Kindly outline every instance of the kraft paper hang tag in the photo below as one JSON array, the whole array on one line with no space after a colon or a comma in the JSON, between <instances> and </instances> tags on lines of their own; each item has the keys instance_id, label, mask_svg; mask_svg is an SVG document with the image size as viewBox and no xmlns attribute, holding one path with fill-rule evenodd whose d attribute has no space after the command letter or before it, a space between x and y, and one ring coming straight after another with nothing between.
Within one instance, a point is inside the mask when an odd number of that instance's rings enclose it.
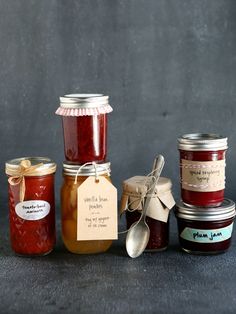
<instances>
[{"instance_id":1,"label":"kraft paper hang tag","mask_svg":"<svg viewBox=\"0 0 236 314\"><path fill-rule=\"evenodd\" d=\"M78 187L77 192L77 240L110 240L118 238L117 213L117 190L105 177L101 176L98 177L97 182L94 176L90 176Z\"/></svg>"}]
</instances>

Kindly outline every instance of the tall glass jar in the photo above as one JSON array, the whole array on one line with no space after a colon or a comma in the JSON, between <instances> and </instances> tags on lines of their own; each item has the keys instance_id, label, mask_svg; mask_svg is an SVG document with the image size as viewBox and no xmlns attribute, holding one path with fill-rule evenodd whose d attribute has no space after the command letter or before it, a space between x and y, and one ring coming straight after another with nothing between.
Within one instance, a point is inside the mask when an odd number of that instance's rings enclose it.
<instances>
[{"instance_id":1,"label":"tall glass jar","mask_svg":"<svg viewBox=\"0 0 236 314\"><path fill-rule=\"evenodd\" d=\"M14 159L6 162L6 174L8 175L9 189L9 205L10 235L11 245L14 252L20 255L28 255L32 256L39 255L45 255L51 252L55 244L56 237L55 230L55 211L54 188L54 176L56 169L56 164L48 158L40 157L27 157Z\"/></svg>"},{"instance_id":2,"label":"tall glass jar","mask_svg":"<svg viewBox=\"0 0 236 314\"><path fill-rule=\"evenodd\" d=\"M94 161L99 162L103 162L106 160L107 150L107 113L111 112L112 109L108 102L110 97L99 94L71 94L60 97L60 106L56 112L57 114L62 116L62 120L64 136L64 147L66 160L80 164Z\"/></svg>"},{"instance_id":3,"label":"tall glass jar","mask_svg":"<svg viewBox=\"0 0 236 314\"><path fill-rule=\"evenodd\" d=\"M90 176L95 176L96 174L100 176L104 176L111 183L110 172L110 162L96 164L96 173L94 165L85 165L81 166L65 162L63 165L63 173L64 181L61 190L61 213L62 235L63 241L66 247L70 252L78 254L88 254L101 253L107 251L110 247L112 243L112 240L89 240L77 241L77 214L80 209L77 206L77 190L80 185Z\"/></svg>"},{"instance_id":4,"label":"tall glass jar","mask_svg":"<svg viewBox=\"0 0 236 314\"><path fill-rule=\"evenodd\" d=\"M188 205L199 206L203 207L218 206L221 204L224 198L225 180L225 156L227 148L227 138L214 134L205 134L197 133L195 134L187 134L178 139L178 146L180 154L180 166L181 188L181 194L183 202Z\"/></svg>"}]
</instances>

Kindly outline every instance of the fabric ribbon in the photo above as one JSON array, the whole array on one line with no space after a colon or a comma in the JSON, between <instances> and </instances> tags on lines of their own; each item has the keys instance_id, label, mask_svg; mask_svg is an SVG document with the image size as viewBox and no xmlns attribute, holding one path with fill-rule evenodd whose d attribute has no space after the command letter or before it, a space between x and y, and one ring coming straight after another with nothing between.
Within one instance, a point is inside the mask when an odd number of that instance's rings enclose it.
<instances>
[{"instance_id":1,"label":"fabric ribbon","mask_svg":"<svg viewBox=\"0 0 236 314\"><path fill-rule=\"evenodd\" d=\"M22 160L18 168L13 171L11 171L11 175L8 179L9 184L13 186L19 185L20 187L20 191L19 196L20 202L24 201L25 193L26 189L25 182L25 176L30 176L37 175L36 170L44 165L43 163L40 163L32 166L30 160Z\"/></svg>"}]
</instances>

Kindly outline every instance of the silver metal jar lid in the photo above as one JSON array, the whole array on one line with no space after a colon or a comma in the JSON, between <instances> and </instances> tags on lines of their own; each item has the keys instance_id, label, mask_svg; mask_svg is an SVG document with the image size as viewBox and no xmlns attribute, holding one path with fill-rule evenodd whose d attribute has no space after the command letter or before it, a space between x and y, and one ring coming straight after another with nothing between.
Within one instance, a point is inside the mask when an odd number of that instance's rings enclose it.
<instances>
[{"instance_id":1,"label":"silver metal jar lid","mask_svg":"<svg viewBox=\"0 0 236 314\"><path fill-rule=\"evenodd\" d=\"M218 150L223 150L228 148L227 143L227 137L224 137L220 135L214 134L194 133L190 134L186 134L179 138L178 139L178 148L181 150L194 151L201 150L205 151Z\"/></svg>"},{"instance_id":2,"label":"silver metal jar lid","mask_svg":"<svg viewBox=\"0 0 236 314\"><path fill-rule=\"evenodd\" d=\"M60 107L65 108L75 109L80 108L95 108L104 106L109 105L109 96L106 96L102 94L68 94L61 97L60 98Z\"/></svg>"},{"instance_id":3,"label":"silver metal jar lid","mask_svg":"<svg viewBox=\"0 0 236 314\"><path fill-rule=\"evenodd\" d=\"M56 163L49 158L45 157L24 157L20 158L17 158L10 160L5 163L5 171L7 175L12 176L16 176L21 173L22 173L23 169L28 169L26 170L28 171L24 172L24 176L35 176L40 175L38 176L49 174L56 172ZM28 166L24 168L24 164Z\"/></svg>"},{"instance_id":4,"label":"silver metal jar lid","mask_svg":"<svg viewBox=\"0 0 236 314\"><path fill-rule=\"evenodd\" d=\"M64 162L63 165L63 172L65 175L74 176L78 175L79 176L88 176L103 175L105 174L110 175L111 171L110 166L110 162L102 163L97 163L85 165L76 165L72 163L66 162Z\"/></svg>"},{"instance_id":5,"label":"silver metal jar lid","mask_svg":"<svg viewBox=\"0 0 236 314\"><path fill-rule=\"evenodd\" d=\"M235 215L235 204L232 200L228 199L224 199L223 203L218 207L201 208L199 207L190 207L186 205L182 202L179 202L176 206L175 214L177 218L180 218L188 220L201 221L216 221L228 219L233 218Z\"/></svg>"}]
</instances>

